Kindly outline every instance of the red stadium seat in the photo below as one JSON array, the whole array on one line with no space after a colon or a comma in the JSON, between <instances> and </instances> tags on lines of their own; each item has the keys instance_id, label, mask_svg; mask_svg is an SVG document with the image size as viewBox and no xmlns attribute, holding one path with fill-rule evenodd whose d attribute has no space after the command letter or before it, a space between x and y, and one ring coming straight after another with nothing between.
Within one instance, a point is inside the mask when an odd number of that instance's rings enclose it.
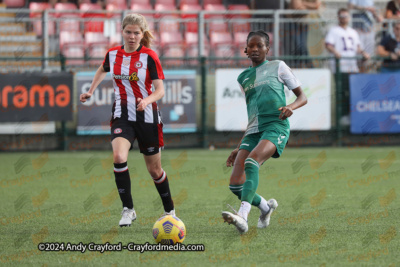
<instances>
[{"instance_id":1,"label":"red stadium seat","mask_svg":"<svg viewBox=\"0 0 400 267\"><path fill-rule=\"evenodd\" d=\"M160 37L160 43L163 48L168 46L177 45L183 45L183 40L182 36L180 32L161 32Z\"/></svg>"},{"instance_id":2,"label":"red stadium seat","mask_svg":"<svg viewBox=\"0 0 400 267\"><path fill-rule=\"evenodd\" d=\"M64 32L60 32L59 38L60 46L60 50L63 51L64 47L68 45L75 44L82 45L84 44L84 40L82 36L79 32L75 32L65 31Z\"/></svg>"},{"instance_id":3,"label":"red stadium seat","mask_svg":"<svg viewBox=\"0 0 400 267\"><path fill-rule=\"evenodd\" d=\"M212 32L211 35L210 39L211 45L212 47L216 47L222 45L232 45L233 41L231 34L228 32Z\"/></svg>"},{"instance_id":4,"label":"red stadium seat","mask_svg":"<svg viewBox=\"0 0 400 267\"><path fill-rule=\"evenodd\" d=\"M154 10L157 11L159 11L154 15L157 19L158 18L166 16L165 14L160 14L158 12L168 11L176 11L176 6L172 5L168 5L164 4L156 3L154 7Z\"/></svg>"},{"instance_id":5,"label":"red stadium seat","mask_svg":"<svg viewBox=\"0 0 400 267\"><path fill-rule=\"evenodd\" d=\"M135 3L138 4L147 4L151 5L151 0L131 0L131 5Z\"/></svg>"},{"instance_id":6,"label":"red stadium seat","mask_svg":"<svg viewBox=\"0 0 400 267\"><path fill-rule=\"evenodd\" d=\"M198 57L198 53L199 49L198 44L198 34L193 32L185 32L185 37L186 53L188 57ZM206 56L208 57L210 53L210 48L208 40L206 36L205 35L204 44L204 50L205 54L202 56ZM192 65L196 65L198 62L195 60L188 62Z\"/></svg>"},{"instance_id":7,"label":"red stadium seat","mask_svg":"<svg viewBox=\"0 0 400 267\"><path fill-rule=\"evenodd\" d=\"M25 0L3 0L3 3L9 8L16 8L25 7Z\"/></svg>"},{"instance_id":8,"label":"red stadium seat","mask_svg":"<svg viewBox=\"0 0 400 267\"><path fill-rule=\"evenodd\" d=\"M165 31L172 32L178 32L180 28L179 17L178 15L167 15L160 18L159 25L159 31L162 32L167 32Z\"/></svg>"},{"instance_id":9,"label":"red stadium seat","mask_svg":"<svg viewBox=\"0 0 400 267\"><path fill-rule=\"evenodd\" d=\"M93 32L88 32L86 33L85 34L85 38L84 38L86 47L89 47L93 45L96 46L98 45L102 45L107 46L109 42L108 38L104 36L104 34L103 33Z\"/></svg>"},{"instance_id":10,"label":"red stadium seat","mask_svg":"<svg viewBox=\"0 0 400 267\"><path fill-rule=\"evenodd\" d=\"M89 58L100 58L98 59L90 59L89 62L90 65L98 65L102 64L103 61L105 56L107 53L108 49L108 45L106 44L96 44L95 46L91 46L88 50L88 54Z\"/></svg>"},{"instance_id":11,"label":"red stadium seat","mask_svg":"<svg viewBox=\"0 0 400 267\"><path fill-rule=\"evenodd\" d=\"M245 47L246 45L247 40L248 32L247 33L243 32L238 32L234 33L234 45L237 47Z\"/></svg>"},{"instance_id":12,"label":"red stadium seat","mask_svg":"<svg viewBox=\"0 0 400 267\"><path fill-rule=\"evenodd\" d=\"M68 14L68 10L76 10L78 9L76 5L71 3L56 3L54 9L58 11L57 14L58 16ZM69 14L78 15L77 13L76 13L71 13Z\"/></svg>"},{"instance_id":13,"label":"red stadium seat","mask_svg":"<svg viewBox=\"0 0 400 267\"><path fill-rule=\"evenodd\" d=\"M227 46L219 46L214 50L214 56L224 58L216 61L216 64L219 65L233 65L234 63L234 62L231 58L235 56L235 52L234 48L230 45L225 45Z\"/></svg>"},{"instance_id":14,"label":"red stadium seat","mask_svg":"<svg viewBox=\"0 0 400 267\"><path fill-rule=\"evenodd\" d=\"M65 15L61 15L61 20L59 23L59 28L60 32L63 31L68 31L79 32L80 30L80 24L78 18L79 20L79 15L67 14Z\"/></svg>"},{"instance_id":15,"label":"red stadium seat","mask_svg":"<svg viewBox=\"0 0 400 267\"><path fill-rule=\"evenodd\" d=\"M234 14L229 16L230 20L232 24L232 30L234 33L237 32L249 32L251 28L250 23L245 21L239 21L244 19L245 20L251 18L251 15L248 13L245 13L241 14ZM249 7L246 5L229 5L227 10L240 11L244 11L249 10Z\"/></svg>"},{"instance_id":16,"label":"red stadium seat","mask_svg":"<svg viewBox=\"0 0 400 267\"><path fill-rule=\"evenodd\" d=\"M122 45L123 41L122 43L122 37L121 33L117 33L113 35L110 38L109 46L110 48Z\"/></svg>"},{"instance_id":17,"label":"red stadium seat","mask_svg":"<svg viewBox=\"0 0 400 267\"><path fill-rule=\"evenodd\" d=\"M198 30L198 24L197 20L198 16L197 14L186 14L184 13L181 15L182 19L192 19L196 21L185 22L185 25L186 31L197 32ZM186 11L193 11L191 12L197 11L201 11L202 9L200 5L196 4L182 4L181 7L181 11L185 12Z\"/></svg>"},{"instance_id":18,"label":"red stadium seat","mask_svg":"<svg viewBox=\"0 0 400 267\"><path fill-rule=\"evenodd\" d=\"M152 4L136 3L132 3L131 8L129 8L133 11L137 12L144 11L153 10L152 6L150 5Z\"/></svg>"},{"instance_id":19,"label":"red stadium seat","mask_svg":"<svg viewBox=\"0 0 400 267\"><path fill-rule=\"evenodd\" d=\"M76 58L81 58L83 59L76 59L66 60L66 65L84 65L85 61L84 60L84 45L80 44L69 44L71 45L66 45L62 51L62 53L65 57L69 58L74 57L72 58L78 57Z\"/></svg>"},{"instance_id":20,"label":"red stadium seat","mask_svg":"<svg viewBox=\"0 0 400 267\"><path fill-rule=\"evenodd\" d=\"M176 4L175 0L155 0L155 4L159 4L170 5L175 6L176 9Z\"/></svg>"},{"instance_id":21,"label":"red stadium seat","mask_svg":"<svg viewBox=\"0 0 400 267\"><path fill-rule=\"evenodd\" d=\"M126 8L127 7L123 8L114 4L107 4L106 7L106 11L107 11L111 12L107 14L109 18L110 17L114 17L118 16L120 17L121 15L117 13L114 12L122 11L126 9Z\"/></svg>"},{"instance_id":22,"label":"red stadium seat","mask_svg":"<svg viewBox=\"0 0 400 267\"><path fill-rule=\"evenodd\" d=\"M225 15L222 13L226 12L226 7L221 4L208 4L206 5L205 6L205 10L208 11L221 11L221 14L219 14L205 15L205 18L210 21L208 21L208 26L209 32L224 32L228 31L228 25L226 21Z\"/></svg>"},{"instance_id":23,"label":"red stadium seat","mask_svg":"<svg viewBox=\"0 0 400 267\"><path fill-rule=\"evenodd\" d=\"M104 18L105 16L104 14L100 13L90 13L91 10L102 10L102 7L98 4L89 4L85 3L80 5L80 10L86 12L81 15L81 16L86 19L88 20L84 22L84 28L85 32L103 32L104 26L104 25L103 21L98 21L92 20L90 19L97 18Z\"/></svg>"},{"instance_id":24,"label":"red stadium seat","mask_svg":"<svg viewBox=\"0 0 400 267\"><path fill-rule=\"evenodd\" d=\"M181 0L180 3L181 7L183 4L194 5L199 5L199 0Z\"/></svg>"},{"instance_id":25,"label":"red stadium seat","mask_svg":"<svg viewBox=\"0 0 400 267\"><path fill-rule=\"evenodd\" d=\"M163 53L163 57L175 57L182 58L182 60L185 56L185 53L183 48L179 46L175 46L171 47L164 49ZM174 59L170 60L164 60L163 63L164 65L164 63L169 66L182 66L184 62L185 61L177 59Z\"/></svg>"},{"instance_id":26,"label":"red stadium seat","mask_svg":"<svg viewBox=\"0 0 400 267\"><path fill-rule=\"evenodd\" d=\"M51 8L50 4L46 3L37 3L33 2L29 4L30 13L30 17L33 18L41 18L42 16L42 12L47 9L51 9ZM42 34L42 21L40 20L35 20L31 23L33 23L33 31L37 34L35 35L41 36ZM55 22L51 20L48 24L49 35L54 35L55 33Z\"/></svg>"},{"instance_id":27,"label":"red stadium seat","mask_svg":"<svg viewBox=\"0 0 400 267\"><path fill-rule=\"evenodd\" d=\"M222 3L223 5L222 0L203 0L203 5L206 6L208 4L218 4L222 5Z\"/></svg>"},{"instance_id":28,"label":"red stadium seat","mask_svg":"<svg viewBox=\"0 0 400 267\"><path fill-rule=\"evenodd\" d=\"M127 8L126 3L128 1L124 0L106 0L106 6L109 5L113 5L119 10L125 10Z\"/></svg>"},{"instance_id":29,"label":"red stadium seat","mask_svg":"<svg viewBox=\"0 0 400 267\"><path fill-rule=\"evenodd\" d=\"M31 2L29 5L30 13L30 17L41 17L42 15L42 11L46 10L47 9L51 9L51 5L48 3L43 3Z\"/></svg>"}]
</instances>

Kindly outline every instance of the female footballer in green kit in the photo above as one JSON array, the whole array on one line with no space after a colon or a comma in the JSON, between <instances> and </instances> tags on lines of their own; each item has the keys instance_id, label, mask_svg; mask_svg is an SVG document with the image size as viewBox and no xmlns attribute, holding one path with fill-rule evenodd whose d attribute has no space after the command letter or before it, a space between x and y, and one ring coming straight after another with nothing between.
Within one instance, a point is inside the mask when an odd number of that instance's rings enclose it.
<instances>
[{"instance_id":1,"label":"female footballer in green kit","mask_svg":"<svg viewBox=\"0 0 400 267\"><path fill-rule=\"evenodd\" d=\"M255 32L250 32L247 38L247 45L245 52L252 61L252 66L241 73L237 79L245 95L248 117L248 125L244 135L238 147L229 156L226 163L228 167L233 165L229 188L241 201L241 206L238 212L231 213L226 211L222 212L222 216L225 221L236 226L240 233L248 232L247 218L252 205L258 207L261 213L258 223L258 228L264 228L268 226L272 212L277 208L278 204L275 199L266 200L256 193L259 180L259 166L271 157L279 158L287 143L290 132L290 126L287 118L291 116L294 110L306 104L307 99L300 86L301 85L290 69L284 62L279 60L271 61L265 60L269 50L269 35L265 32L260 30ZM296 100L287 106L284 90L284 84L297 96Z\"/></svg>"}]
</instances>

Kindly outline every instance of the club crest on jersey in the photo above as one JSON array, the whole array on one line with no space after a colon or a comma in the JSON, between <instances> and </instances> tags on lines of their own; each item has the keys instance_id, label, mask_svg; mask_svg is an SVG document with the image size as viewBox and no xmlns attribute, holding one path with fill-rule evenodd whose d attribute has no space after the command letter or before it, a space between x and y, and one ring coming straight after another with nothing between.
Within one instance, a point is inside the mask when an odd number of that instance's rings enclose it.
<instances>
[{"instance_id":1,"label":"club crest on jersey","mask_svg":"<svg viewBox=\"0 0 400 267\"><path fill-rule=\"evenodd\" d=\"M124 59L122 62L123 65L125 66L129 66L130 64L130 59Z\"/></svg>"},{"instance_id":2,"label":"club crest on jersey","mask_svg":"<svg viewBox=\"0 0 400 267\"><path fill-rule=\"evenodd\" d=\"M124 80L135 81L139 81L139 78L137 76L137 72L134 72L130 75L117 75L113 74L113 78L116 79Z\"/></svg>"},{"instance_id":3,"label":"club crest on jersey","mask_svg":"<svg viewBox=\"0 0 400 267\"><path fill-rule=\"evenodd\" d=\"M143 64L141 61L136 61L134 64L135 68L139 69L142 68Z\"/></svg>"},{"instance_id":4,"label":"club crest on jersey","mask_svg":"<svg viewBox=\"0 0 400 267\"><path fill-rule=\"evenodd\" d=\"M122 129L121 128L117 128L114 130L114 134L118 134L122 133Z\"/></svg>"}]
</instances>

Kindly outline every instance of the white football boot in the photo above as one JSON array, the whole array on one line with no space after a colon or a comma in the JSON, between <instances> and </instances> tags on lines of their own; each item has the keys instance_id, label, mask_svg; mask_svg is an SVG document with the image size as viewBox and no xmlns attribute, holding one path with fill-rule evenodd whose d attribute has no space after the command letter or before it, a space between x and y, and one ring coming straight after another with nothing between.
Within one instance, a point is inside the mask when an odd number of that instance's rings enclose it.
<instances>
[{"instance_id":1,"label":"white football boot","mask_svg":"<svg viewBox=\"0 0 400 267\"><path fill-rule=\"evenodd\" d=\"M235 214L232 213L227 211L222 212L222 217L226 223L235 225L240 234L246 233L248 230L248 224L246 220L243 217L239 216L235 210L229 205L228 206L233 210L234 210Z\"/></svg>"},{"instance_id":2,"label":"white football boot","mask_svg":"<svg viewBox=\"0 0 400 267\"><path fill-rule=\"evenodd\" d=\"M176 216L175 213L175 209L174 209L169 212L164 212L163 216L171 215L172 216Z\"/></svg>"},{"instance_id":3,"label":"white football boot","mask_svg":"<svg viewBox=\"0 0 400 267\"><path fill-rule=\"evenodd\" d=\"M121 212L122 217L120 221L119 222L119 226L122 227L126 226L130 227L132 222L136 219L136 213L134 209L129 209L126 207L124 207L122 213Z\"/></svg>"},{"instance_id":4,"label":"white football boot","mask_svg":"<svg viewBox=\"0 0 400 267\"><path fill-rule=\"evenodd\" d=\"M270 207L269 211L265 214L264 215L261 211L261 214L259 218L257 227L260 228L265 228L269 225L272 212L278 207L278 204L276 200L274 199L269 199L267 202L269 207Z\"/></svg>"}]
</instances>

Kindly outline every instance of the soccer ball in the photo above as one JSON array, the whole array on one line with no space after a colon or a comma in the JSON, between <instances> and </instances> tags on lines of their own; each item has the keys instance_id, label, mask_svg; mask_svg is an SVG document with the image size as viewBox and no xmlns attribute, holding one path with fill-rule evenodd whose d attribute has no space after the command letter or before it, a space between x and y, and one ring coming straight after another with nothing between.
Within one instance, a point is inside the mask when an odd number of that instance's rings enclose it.
<instances>
[{"instance_id":1,"label":"soccer ball","mask_svg":"<svg viewBox=\"0 0 400 267\"><path fill-rule=\"evenodd\" d=\"M186 229L184 224L179 218L175 216L168 215L160 218L156 221L153 227L153 236L156 242L156 243L169 244L173 245L177 243L181 243L184 241L186 234Z\"/></svg>"}]
</instances>

